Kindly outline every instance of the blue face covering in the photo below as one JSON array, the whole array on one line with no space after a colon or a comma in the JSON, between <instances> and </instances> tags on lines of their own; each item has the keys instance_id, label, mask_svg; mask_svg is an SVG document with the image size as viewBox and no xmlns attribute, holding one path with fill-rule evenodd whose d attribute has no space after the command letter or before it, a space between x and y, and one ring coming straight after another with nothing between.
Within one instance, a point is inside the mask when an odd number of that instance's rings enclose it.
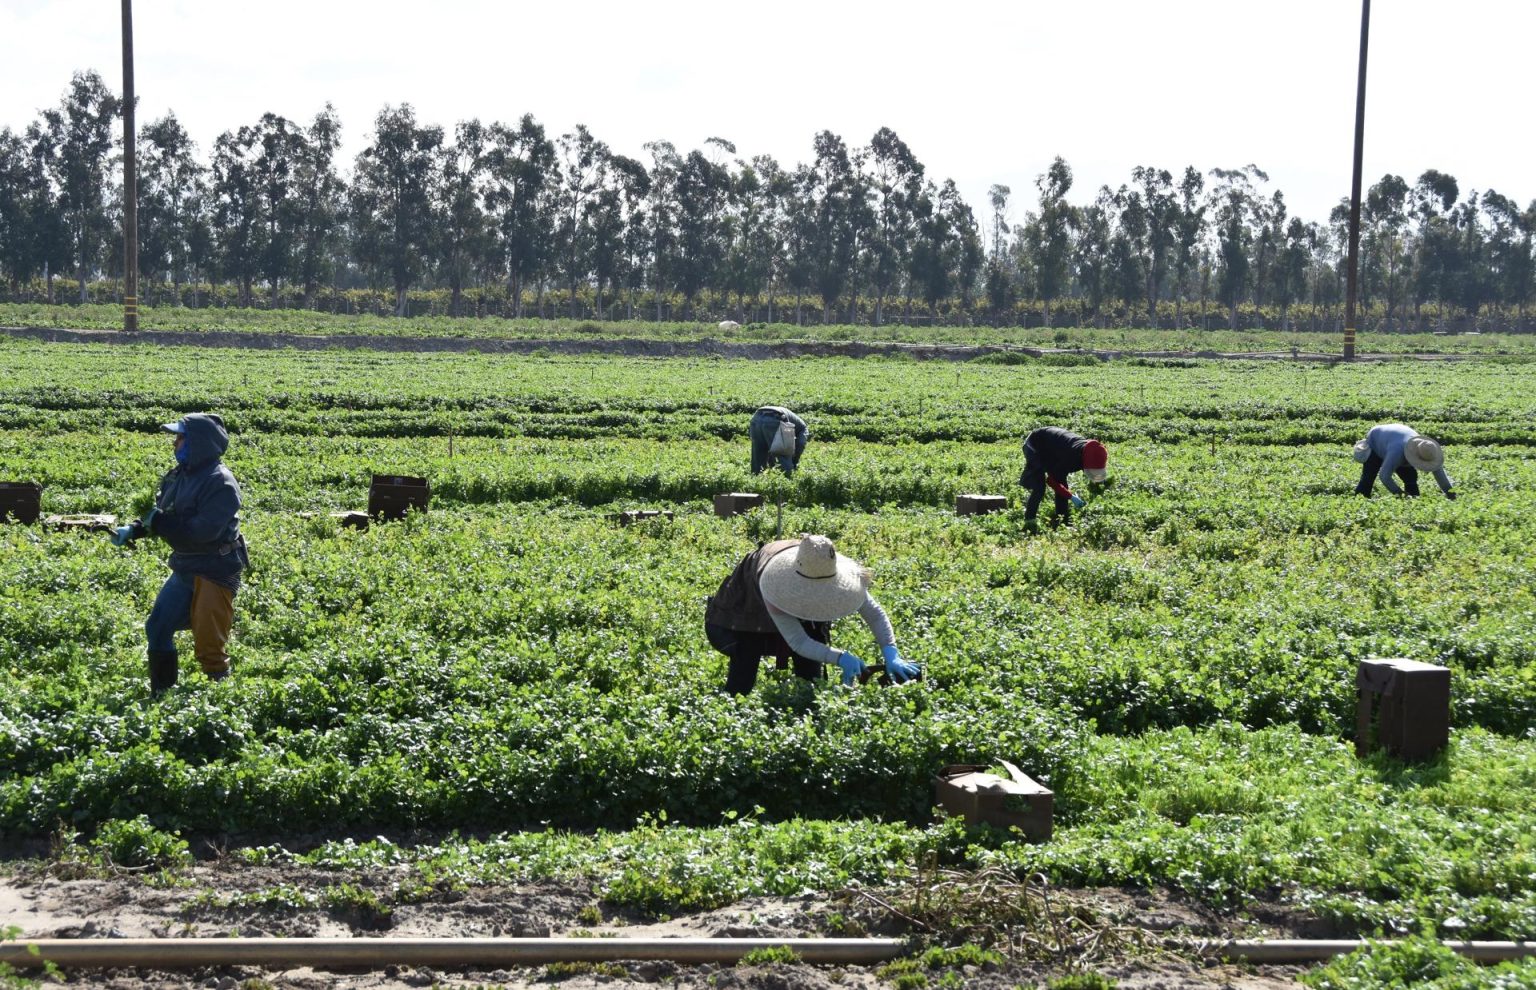
<instances>
[{"instance_id":1,"label":"blue face covering","mask_svg":"<svg viewBox=\"0 0 1536 990\"><path fill-rule=\"evenodd\" d=\"M174 449L174 458L178 464L186 465L189 451L189 445L184 439L181 444Z\"/></svg>"}]
</instances>

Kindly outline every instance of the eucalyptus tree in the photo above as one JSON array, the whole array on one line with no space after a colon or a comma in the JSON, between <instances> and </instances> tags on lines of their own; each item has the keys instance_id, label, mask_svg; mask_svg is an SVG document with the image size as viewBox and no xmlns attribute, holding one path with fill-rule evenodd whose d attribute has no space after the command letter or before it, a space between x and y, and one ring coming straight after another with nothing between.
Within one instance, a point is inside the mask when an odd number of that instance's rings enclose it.
<instances>
[{"instance_id":1,"label":"eucalyptus tree","mask_svg":"<svg viewBox=\"0 0 1536 990\"><path fill-rule=\"evenodd\" d=\"M574 131L562 135L556 142L559 161L556 172L557 181L552 189L554 206L553 227L555 268L563 278L569 292L569 313L573 318L577 315L578 289L590 277L592 266L592 231L589 214L597 194L605 180L610 150L606 144L596 139L585 125L578 124Z\"/></svg>"},{"instance_id":2,"label":"eucalyptus tree","mask_svg":"<svg viewBox=\"0 0 1536 990\"><path fill-rule=\"evenodd\" d=\"M1504 307L1514 307L1521 330L1525 320L1525 312L1533 291L1533 280L1536 276L1536 260L1533 256L1533 239L1536 235L1536 201L1523 212L1512 199L1490 189L1482 196L1482 209L1489 219L1488 258L1497 299Z\"/></svg>"},{"instance_id":3,"label":"eucalyptus tree","mask_svg":"<svg viewBox=\"0 0 1536 990\"><path fill-rule=\"evenodd\" d=\"M1481 309L1489 300L1493 291L1491 268L1486 235L1481 222L1482 210L1478 193L1474 190L1452 210L1449 218L1454 232L1454 241L1448 264L1449 268L1447 282L1449 301L1461 308L1474 323Z\"/></svg>"},{"instance_id":4,"label":"eucalyptus tree","mask_svg":"<svg viewBox=\"0 0 1536 990\"><path fill-rule=\"evenodd\" d=\"M676 286L683 296L685 319L690 317L694 300L700 291L714 282L717 269L724 255L722 236L724 209L729 189L729 176L725 167L712 161L702 152L695 149L686 156L677 174L676 193L676 249L673 271Z\"/></svg>"},{"instance_id":5,"label":"eucalyptus tree","mask_svg":"<svg viewBox=\"0 0 1536 990\"><path fill-rule=\"evenodd\" d=\"M1217 180L1211 191L1209 203L1215 222L1218 294L1229 311L1229 329L1237 329L1237 309L1250 283L1252 268L1250 250L1253 240L1252 222L1256 203L1255 180L1267 181L1268 176L1253 164L1238 169L1213 169L1210 174Z\"/></svg>"},{"instance_id":6,"label":"eucalyptus tree","mask_svg":"<svg viewBox=\"0 0 1536 990\"><path fill-rule=\"evenodd\" d=\"M51 302L51 276L50 261L67 263L71 253L62 214L49 183L44 156L38 153L37 135L27 136L0 129L0 268L14 289L39 273L49 273L49 298Z\"/></svg>"},{"instance_id":7,"label":"eucalyptus tree","mask_svg":"<svg viewBox=\"0 0 1536 990\"><path fill-rule=\"evenodd\" d=\"M1416 323L1420 323L1423 304L1432 300L1443 301L1450 295L1457 249L1457 239L1449 216L1460 196L1459 185L1454 177L1431 168L1421 174L1409 194L1409 212L1417 224L1412 293L1413 297Z\"/></svg>"},{"instance_id":8,"label":"eucalyptus tree","mask_svg":"<svg viewBox=\"0 0 1536 990\"><path fill-rule=\"evenodd\" d=\"M1289 307L1306 290L1308 268L1311 257L1308 228L1299 217L1291 217L1286 227L1273 270L1272 287L1274 298L1280 309L1281 324L1280 329L1285 332L1290 329L1288 314Z\"/></svg>"},{"instance_id":9,"label":"eucalyptus tree","mask_svg":"<svg viewBox=\"0 0 1536 990\"><path fill-rule=\"evenodd\" d=\"M444 135L441 127L419 125L412 107L403 103L397 108L386 105L376 118L372 140L356 158L350 208L356 258L381 282L387 281L395 293L395 315L406 316L407 290L425 273L433 242L433 174Z\"/></svg>"},{"instance_id":10,"label":"eucalyptus tree","mask_svg":"<svg viewBox=\"0 0 1536 990\"><path fill-rule=\"evenodd\" d=\"M554 146L532 115L524 114L514 128L496 122L489 128L485 205L493 216L499 238L499 252L505 263L514 317L523 315L522 290L527 281L536 277L541 269L551 240L549 216L539 209L544 191L553 181L556 160Z\"/></svg>"},{"instance_id":11,"label":"eucalyptus tree","mask_svg":"<svg viewBox=\"0 0 1536 990\"><path fill-rule=\"evenodd\" d=\"M678 177L683 163L673 144L666 141L651 141L641 147L652 157L649 172L650 188L646 203L645 218L649 244L650 282L656 306L656 320L662 320L665 297L672 285L677 240L675 231Z\"/></svg>"},{"instance_id":12,"label":"eucalyptus tree","mask_svg":"<svg viewBox=\"0 0 1536 990\"><path fill-rule=\"evenodd\" d=\"M1073 180L1072 171L1062 157L1056 156L1047 171L1036 178L1040 210L1037 220L1029 229L1037 232L1032 243L1034 262L1035 289L1044 306L1045 327L1052 327L1051 304L1067 289L1072 251L1071 235L1076 224L1076 210L1065 200Z\"/></svg>"},{"instance_id":13,"label":"eucalyptus tree","mask_svg":"<svg viewBox=\"0 0 1536 990\"><path fill-rule=\"evenodd\" d=\"M121 113L121 100L111 92L94 71L75 73L59 107L42 111L41 131L46 134L44 166L48 169L69 234L78 273L80 303L86 302L89 277L97 263L106 231L111 228L104 209L109 183L109 164L115 144L114 123Z\"/></svg>"},{"instance_id":14,"label":"eucalyptus tree","mask_svg":"<svg viewBox=\"0 0 1536 990\"><path fill-rule=\"evenodd\" d=\"M1256 308L1268 304L1274 297L1274 291L1281 276L1276 270L1281 255L1284 249L1286 224L1289 217L1282 191L1276 190L1269 198L1255 195L1253 203L1252 277L1253 301Z\"/></svg>"},{"instance_id":15,"label":"eucalyptus tree","mask_svg":"<svg viewBox=\"0 0 1536 990\"><path fill-rule=\"evenodd\" d=\"M593 266L596 310L600 319L605 317L605 286L612 284L616 295L621 284L628 286L633 283L630 230L638 227L649 180L644 164L625 156L614 154L609 156L608 165L590 215L593 246Z\"/></svg>"},{"instance_id":16,"label":"eucalyptus tree","mask_svg":"<svg viewBox=\"0 0 1536 990\"><path fill-rule=\"evenodd\" d=\"M867 230L870 218L868 187L860 173L862 155L851 154L842 138L829 131L821 131L814 138L815 157L810 167L811 184L809 202L813 218L813 237L811 253L814 260L813 279L823 305L823 323L830 322L834 306L851 288L862 234Z\"/></svg>"},{"instance_id":17,"label":"eucalyptus tree","mask_svg":"<svg viewBox=\"0 0 1536 990\"><path fill-rule=\"evenodd\" d=\"M1387 174L1369 189L1362 204L1361 263L1360 269L1361 287L1367 290L1379 290L1385 298L1385 330L1391 331L1399 297L1402 291L1405 267L1411 263L1404 235L1409 219L1406 210L1409 188L1402 176Z\"/></svg>"},{"instance_id":18,"label":"eucalyptus tree","mask_svg":"<svg viewBox=\"0 0 1536 990\"><path fill-rule=\"evenodd\" d=\"M989 248L985 270L985 292L994 322L1011 303L1013 288L1012 253L1010 247L1013 231L1008 216L1008 204L1011 193L1010 187L995 183L989 189L989 202L991 209Z\"/></svg>"},{"instance_id":19,"label":"eucalyptus tree","mask_svg":"<svg viewBox=\"0 0 1536 990\"><path fill-rule=\"evenodd\" d=\"M181 288L191 269L193 235L206 207L208 192L206 168L197 160L195 144L173 113L144 125L140 130L137 160L137 183L139 230L139 263L146 282L170 280L178 306L181 301Z\"/></svg>"},{"instance_id":20,"label":"eucalyptus tree","mask_svg":"<svg viewBox=\"0 0 1536 990\"><path fill-rule=\"evenodd\" d=\"M450 289L451 311L454 317L462 315L463 290L467 281L482 267L493 237L491 220L486 205L488 186L490 133L477 118L456 125L453 144L441 147L436 171L434 197L438 236L437 254L440 273Z\"/></svg>"},{"instance_id":21,"label":"eucalyptus tree","mask_svg":"<svg viewBox=\"0 0 1536 990\"><path fill-rule=\"evenodd\" d=\"M212 222L218 273L235 281L238 287L238 305L251 306L252 288L260 267L262 230L260 182L256 165L256 130L248 126L235 131L225 131L215 139L211 162Z\"/></svg>"},{"instance_id":22,"label":"eucalyptus tree","mask_svg":"<svg viewBox=\"0 0 1536 990\"><path fill-rule=\"evenodd\" d=\"M1204 176L1192 166L1186 166L1178 186L1173 229L1174 236L1171 251L1171 264L1175 305L1175 330L1183 330L1183 317L1182 308L1187 284L1196 267L1199 249L1206 236L1206 205L1203 200Z\"/></svg>"},{"instance_id":23,"label":"eucalyptus tree","mask_svg":"<svg viewBox=\"0 0 1536 990\"><path fill-rule=\"evenodd\" d=\"M1072 266L1077 286L1091 309L1096 325L1102 328L1104 324L1102 307L1108 293L1113 233L1112 223L1115 212L1113 191L1107 185L1101 187L1093 203L1080 209L1078 231L1072 256Z\"/></svg>"},{"instance_id":24,"label":"eucalyptus tree","mask_svg":"<svg viewBox=\"0 0 1536 990\"><path fill-rule=\"evenodd\" d=\"M296 272L296 249L298 238L300 200L295 195L295 184L306 141L304 130L280 115L265 113L257 126L256 136L259 150L254 160L258 215L263 229L260 239L259 269L268 284L270 308L277 307L281 282Z\"/></svg>"},{"instance_id":25,"label":"eucalyptus tree","mask_svg":"<svg viewBox=\"0 0 1536 990\"><path fill-rule=\"evenodd\" d=\"M295 176L292 184L295 210L296 267L295 277L303 292L303 307L312 309L320 283L332 275L336 251L342 240L339 229L344 209L345 187L336 170L335 157L340 144L341 122L331 104L327 103L310 124L300 145Z\"/></svg>"},{"instance_id":26,"label":"eucalyptus tree","mask_svg":"<svg viewBox=\"0 0 1536 990\"><path fill-rule=\"evenodd\" d=\"M1171 172L1148 166L1136 166L1132 173L1133 180L1140 188L1141 199L1146 215L1144 253L1147 313L1148 325L1154 328L1158 326L1156 307L1169 266L1169 257L1176 243L1179 203Z\"/></svg>"},{"instance_id":27,"label":"eucalyptus tree","mask_svg":"<svg viewBox=\"0 0 1536 990\"><path fill-rule=\"evenodd\" d=\"M803 163L796 167L791 179L787 221L785 229L785 279L795 295L795 324L803 324L803 297L813 289L817 260L816 256L817 240L815 202L817 179L815 171L810 165Z\"/></svg>"},{"instance_id":28,"label":"eucalyptus tree","mask_svg":"<svg viewBox=\"0 0 1536 990\"><path fill-rule=\"evenodd\" d=\"M787 178L774 158L761 154L749 161L738 160L736 172L731 176L730 211L727 226L726 254L722 266L722 287L736 294L737 319L744 318L744 297L750 294L755 304L767 289L771 321L773 283L775 278L782 234Z\"/></svg>"},{"instance_id":29,"label":"eucalyptus tree","mask_svg":"<svg viewBox=\"0 0 1536 990\"><path fill-rule=\"evenodd\" d=\"M971 208L963 201L951 180L947 180L940 195L940 208L948 218L954 241L954 272L960 298L960 306L968 325L975 290L983 267L985 256L979 225Z\"/></svg>"},{"instance_id":30,"label":"eucalyptus tree","mask_svg":"<svg viewBox=\"0 0 1536 990\"><path fill-rule=\"evenodd\" d=\"M889 127L882 127L872 138L865 159L868 166L867 184L872 198L873 222L866 245L871 282L876 294L874 325L882 324L885 297L906 268L916 221L915 206L922 189L924 168L903 141Z\"/></svg>"},{"instance_id":31,"label":"eucalyptus tree","mask_svg":"<svg viewBox=\"0 0 1536 990\"><path fill-rule=\"evenodd\" d=\"M1144 247L1147 237L1147 214L1140 190L1122 184L1113 196L1114 221L1109 254L1109 295L1123 304L1128 325L1134 322L1133 315L1138 301L1142 299L1146 281L1146 254Z\"/></svg>"}]
</instances>

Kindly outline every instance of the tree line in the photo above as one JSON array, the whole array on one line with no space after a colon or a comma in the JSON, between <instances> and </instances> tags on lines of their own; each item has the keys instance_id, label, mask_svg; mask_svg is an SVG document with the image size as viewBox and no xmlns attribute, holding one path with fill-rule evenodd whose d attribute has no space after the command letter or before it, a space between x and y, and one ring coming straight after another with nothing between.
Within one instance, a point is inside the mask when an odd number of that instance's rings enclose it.
<instances>
[{"instance_id":1,"label":"tree line","mask_svg":"<svg viewBox=\"0 0 1536 990\"><path fill-rule=\"evenodd\" d=\"M1128 181L1074 205L1072 169L1060 156L1037 181L1021 222L1013 222L1013 190L994 184L983 223L949 180L937 184L909 147L888 127L856 146L827 130L815 135L810 161L786 167L767 154L746 158L725 138L684 153L667 140L646 143L639 159L615 151L581 124L554 138L529 114L512 123L463 121L449 132L404 105L384 107L347 173L337 160L342 124L329 104L306 125L272 113L218 135L206 161L173 113L142 126L137 140L140 298L192 305L335 307L347 290L367 290L404 316L414 295L432 291L448 313L690 319L703 315L801 322L1041 321L1046 325L1239 326L1241 310L1284 328L1336 311L1343 293L1348 200L1319 222L1293 216L1262 170L1134 167ZM1370 187L1362 205L1361 303L1381 330L1425 328L1425 315L1524 330L1535 279L1536 209L1493 190L1463 192L1455 177L1430 169L1411 182L1390 173ZM93 71L76 73L61 100L21 131L0 130L0 290L14 299L55 298L55 281L70 273L81 303L123 271L120 100Z\"/></svg>"}]
</instances>

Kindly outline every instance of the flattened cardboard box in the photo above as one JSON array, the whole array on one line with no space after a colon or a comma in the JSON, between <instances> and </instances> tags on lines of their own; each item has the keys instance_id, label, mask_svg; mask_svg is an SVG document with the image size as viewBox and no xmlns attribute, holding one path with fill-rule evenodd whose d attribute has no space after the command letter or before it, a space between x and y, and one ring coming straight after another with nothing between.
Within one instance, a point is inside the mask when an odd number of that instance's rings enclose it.
<instances>
[{"instance_id":1,"label":"flattened cardboard box","mask_svg":"<svg viewBox=\"0 0 1536 990\"><path fill-rule=\"evenodd\" d=\"M962 816L969 824L986 824L1003 828L1016 827L1031 841L1047 841L1052 834L1053 792L1030 778L1011 763L999 761L1009 772L1010 779L986 772L984 766L963 764L944 766L933 779L937 803L950 813Z\"/></svg>"}]
</instances>

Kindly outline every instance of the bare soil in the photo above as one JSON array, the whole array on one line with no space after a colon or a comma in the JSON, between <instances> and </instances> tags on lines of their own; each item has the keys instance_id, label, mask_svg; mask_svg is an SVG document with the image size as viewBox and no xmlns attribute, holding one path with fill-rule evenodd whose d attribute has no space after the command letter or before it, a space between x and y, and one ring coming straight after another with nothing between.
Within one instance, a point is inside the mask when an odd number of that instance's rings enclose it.
<instances>
[{"instance_id":1,"label":"bare soil","mask_svg":"<svg viewBox=\"0 0 1536 990\"><path fill-rule=\"evenodd\" d=\"M881 893L748 899L717 910L660 919L612 909L589 886L548 883L432 891L422 899L381 911L353 907L252 906L238 896L292 890L314 893L346 883L378 894L385 904L401 875L385 869L352 875L300 866L253 867L219 860L193 866L168 883L143 874L69 880L34 865L9 866L0 873L0 930L15 926L25 938L210 937L555 937L587 933L615 937L822 937L855 934L896 936L913 935L913 927L884 906ZM376 971L265 970L242 966L177 970L62 971L59 978L68 986L139 990L261 990L266 987L338 990L393 990L424 987L571 988L749 988L753 990L887 987L878 967L835 967L806 964L728 965L643 961L589 966L449 970L388 966ZM1191 951L1163 948L1170 937L1219 941L1229 938L1316 936L1303 921L1277 909L1238 916L1219 914L1158 892L1100 889L1052 892L1058 910L1086 910L1116 935L1111 948L1086 962L1066 957L960 970L961 986L986 990L1040 986L1077 968L1097 971L1128 990L1233 988L1264 990L1295 986L1296 967L1247 968L1208 963Z\"/></svg>"}]
</instances>

